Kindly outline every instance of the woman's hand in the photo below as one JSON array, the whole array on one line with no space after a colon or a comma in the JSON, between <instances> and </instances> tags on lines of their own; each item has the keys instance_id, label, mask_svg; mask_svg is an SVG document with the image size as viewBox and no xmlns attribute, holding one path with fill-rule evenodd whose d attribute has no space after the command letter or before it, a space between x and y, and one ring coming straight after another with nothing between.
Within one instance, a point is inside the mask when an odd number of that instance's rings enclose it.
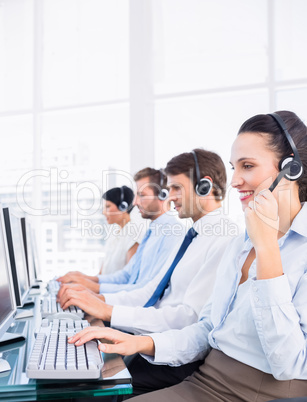
<instances>
[{"instance_id":1,"label":"woman's hand","mask_svg":"<svg viewBox=\"0 0 307 402\"><path fill-rule=\"evenodd\" d=\"M278 242L279 225L278 206L277 201L269 189L259 192L254 200L250 202L248 206L245 210L245 218L247 231L256 253L257 269L257 279L260 280L274 278L283 275L283 270Z\"/></svg>"},{"instance_id":2,"label":"woman's hand","mask_svg":"<svg viewBox=\"0 0 307 402\"><path fill-rule=\"evenodd\" d=\"M261 191L255 196L254 200L250 202L247 208L245 208L245 218L247 231L256 251L260 247L267 247L278 240L279 221L278 212L278 205L276 200L270 190L266 189Z\"/></svg>"},{"instance_id":3,"label":"woman's hand","mask_svg":"<svg viewBox=\"0 0 307 402\"><path fill-rule=\"evenodd\" d=\"M102 342L99 346L100 350L105 353L115 353L123 355L131 355L137 353L141 353L153 356L154 354L154 343L151 337L145 336L136 336L128 334L109 328L105 328L90 326L68 339L68 343L74 343L77 347L93 339L98 339Z\"/></svg>"}]
</instances>

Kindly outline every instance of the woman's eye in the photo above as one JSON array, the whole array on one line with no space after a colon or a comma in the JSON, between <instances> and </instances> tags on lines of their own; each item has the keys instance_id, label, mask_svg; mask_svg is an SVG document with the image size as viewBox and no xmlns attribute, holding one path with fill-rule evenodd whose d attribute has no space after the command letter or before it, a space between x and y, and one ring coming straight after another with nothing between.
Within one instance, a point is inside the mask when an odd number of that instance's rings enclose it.
<instances>
[{"instance_id":1,"label":"woman's eye","mask_svg":"<svg viewBox=\"0 0 307 402\"><path fill-rule=\"evenodd\" d=\"M248 169L252 168L252 165L246 164L245 163L243 167L245 168L243 169Z\"/></svg>"}]
</instances>

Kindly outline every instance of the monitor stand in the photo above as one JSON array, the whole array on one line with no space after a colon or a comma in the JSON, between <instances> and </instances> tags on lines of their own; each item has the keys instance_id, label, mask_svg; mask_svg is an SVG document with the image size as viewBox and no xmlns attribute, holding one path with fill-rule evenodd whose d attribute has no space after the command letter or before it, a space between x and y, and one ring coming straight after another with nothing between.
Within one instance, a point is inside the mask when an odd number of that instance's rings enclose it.
<instances>
[{"instance_id":1,"label":"monitor stand","mask_svg":"<svg viewBox=\"0 0 307 402\"><path fill-rule=\"evenodd\" d=\"M28 329L28 322L23 321L23 322L14 321L5 333L1 336L0 341L0 346L10 345L11 344L17 342L25 341L27 335Z\"/></svg>"},{"instance_id":2,"label":"monitor stand","mask_svg":"<svg viewBox=\"0 0 307 402\"><path fill-rule=\"evenodd\" d=\"M35 303L35 298L31 297L27 297L27 298L23 304L23 307L28 306L33 306Z\"/></svg>"},{"instance_id":3,"label":"monitor stand","mask_svg":"<svg viewBox=\"0 0 307 402\"><path fill-rule=\"evenodd\" d=\"M21 333L9 333L7 332L1 337L0 342L0 347L3 346L13 343L23 341L25 341L25 336Z\"/></svg>"},{"instance_id":4,"label":"monitor stand","mask_svg":"<svg viewBox=\"0 0 307 402\"><path fill-rule=\"evenodd\" d=\"M33 309L17 309L17 314L15 316L15 320L22 319L26 318L33 317Z\"/></svg>"}]
</instances>

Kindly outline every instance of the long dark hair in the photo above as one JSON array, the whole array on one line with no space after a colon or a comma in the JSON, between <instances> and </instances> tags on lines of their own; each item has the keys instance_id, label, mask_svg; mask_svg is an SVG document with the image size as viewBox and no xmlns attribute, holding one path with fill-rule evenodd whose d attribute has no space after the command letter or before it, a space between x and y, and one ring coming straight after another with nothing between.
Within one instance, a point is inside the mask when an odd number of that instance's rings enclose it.
<instances>
[{"instance_id":1,"label":"long dark hair","mask_svg":"<svg viewBox=\"0 0 307 402\"><path fill-rule=\"evenodd\" d=\"M243 133L250 132L257 133L263 135L267 138L267 145L276 155L279 160L293 153L289 143L281 129L271 115L260 114L253 117L244 122L240 128L238 134L239 135ZM297 148L301 161L303 165L304 173L297 181L299 188L299 197L301 202L307 201L307 127L295 113L288 111L278 111L277 113L283 120Z\"/></svg>"}]
</instances>

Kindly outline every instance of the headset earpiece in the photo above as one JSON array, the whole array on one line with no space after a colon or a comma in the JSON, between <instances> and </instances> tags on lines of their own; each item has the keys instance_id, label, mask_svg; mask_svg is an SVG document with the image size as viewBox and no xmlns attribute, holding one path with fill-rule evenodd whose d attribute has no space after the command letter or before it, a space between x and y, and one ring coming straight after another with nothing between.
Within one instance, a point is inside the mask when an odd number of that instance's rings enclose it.
<instances>
[{"instance_id":1,"label":"headset earpiece","mask_svg":"<svg viewBox=\"0 0 307 402\"><path fill-rule=\"evenodd\" d=\"M158 198L162 201L166 200L168 197L169 192L168 191L167 189L161 189L159 193Z\"/></svg>"},{"instance_id":2,"label":"headset earpiece","mask_svg":"<svg viewBox=\"0 0 307 402\"><path fill-rule=\"evenodd\" d=\"M202 197L206 196L211 192L213 185L212 181L206 178L200 178L200 172L197 157L195 151L192 151L193 156L194 158L195 164L196 180L195 191L197 195Z\"/></svg>"},{"instance_id":3,"label":"headset earpiece","mask_svg":"<svg viewBox=\"0 0 307 402\"><path fill-rule=\"evenodd\" d=\"M210 192L212 188L212 183L209 179L205 178L203 178L196 184L195 189L196 194L200 196L207 196Z\"/></svg>"},{"instance_id":4,"label":"headset earpiece","mask_svg":"<svg viewBox=\"0 0 307 402\"><path fill-rule=\"evenodd\" d=\"M280 160L279 165L280 172L277 177L269 188L271 192L272 192L284 176L288 181L293 181L297 180L302 176L303 172L303 165L301 161L295 144L290 134L287 129L285 124L281 117L277 113L269 114L275 121L281 129L287 140L289 144L292 149L294 156L291 155L287 156Z\"/></svg>"},{"instance_id":5,"label":"headset earpiece","mask_svg":"<svg viewBox=\"0 0 307 402\"><path fill-rule=\"evenodd\" d=\"M164 178L162 170L160 168L160 188L159 192L158 197L159 200L163 201L167 199L169 194L168 190L164 188L163 187Z\"/></svg>"},{"instance_id":6,"label":"headset earpiece","mask_svg":"<svg viewBox=\"0 0 307 402\"><path fill-rule=\"evenodd\" d=\"M303 172L303 168L302 165L291 156L288 156L284 158L279 162L279 168L282 172L282 170L289 171L288 173L285 173L284 177L289 180L292 181L298 180L301 176Z\"/></svg>"},{"instance_id":7,"label":"headset earpiece","mask_svg":"<svg viewBox=\"0 0 307 402\"><path fill-rule=\"evenodd\" d=\"M124 190L122 186L120 189L121 193L120 198L120 203L118 207L118 208L121 212L125 212L127 211L129 206L127 202L124 199Z\"/></svg>"}]
</instances>

